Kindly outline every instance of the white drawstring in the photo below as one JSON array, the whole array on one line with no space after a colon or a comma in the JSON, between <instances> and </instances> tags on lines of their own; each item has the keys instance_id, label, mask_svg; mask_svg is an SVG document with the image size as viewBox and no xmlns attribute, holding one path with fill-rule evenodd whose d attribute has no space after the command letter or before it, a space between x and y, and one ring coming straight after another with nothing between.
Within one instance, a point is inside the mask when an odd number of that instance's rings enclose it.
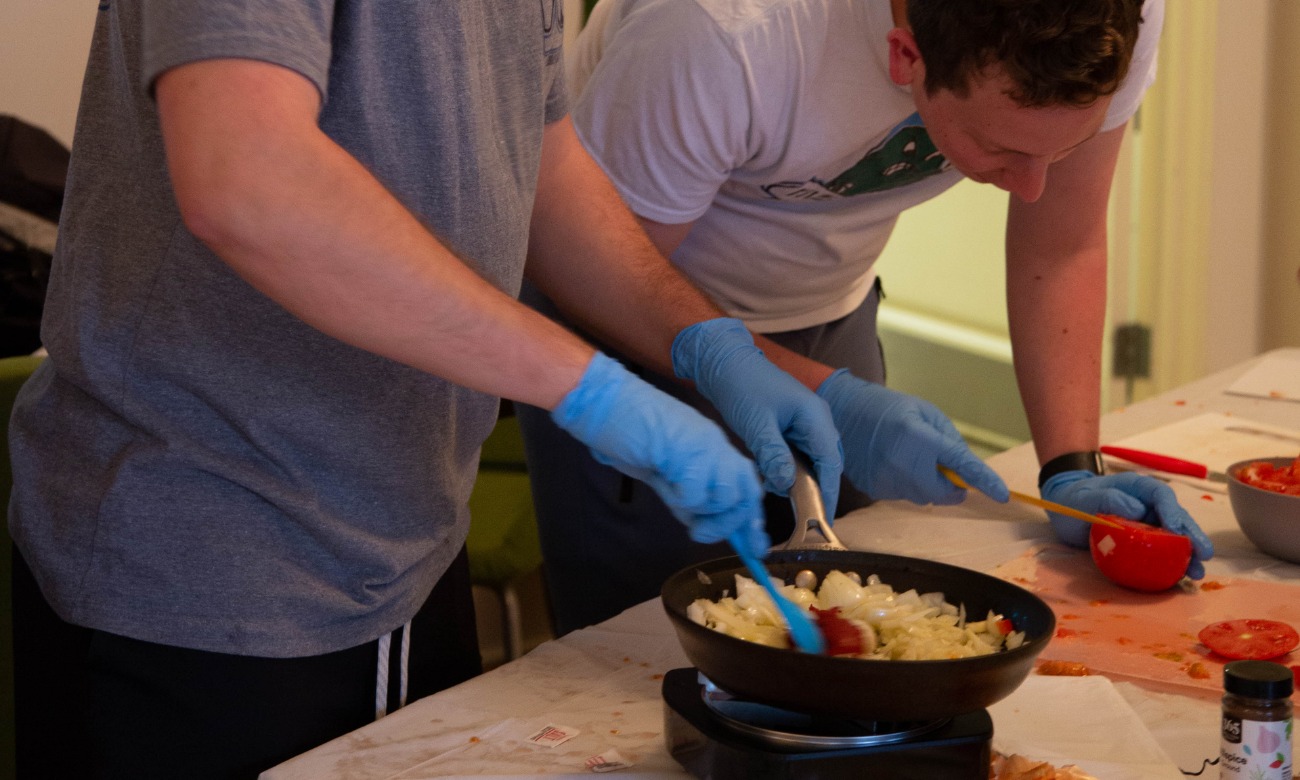
<instances>
[{"instance_id":1,"label":"white drawstring","mask_svg":"<svg viewBox=\"0 0 1300 780\"><path fill-rule=\"evenodd\" d=\"M409 657L411 629L411 623L407 622L403 627L401 654L401 672L399 698L399 707L403 707L407 704Z\"/></svg>"},{"instance_id":2,"label":"white drawstring","mask_svg":"<svg viewBox=\"0 0 1300 780\"><path fill-rule=\"evenodd\" d=\"M391 642L391 634L385 634L379 638L377 653L377 672L375 698L375 721L387 715L387 694L389 674L389 653Z\"/></svg>"},{"instance_id":3,"label":"white drawstring","mask_svg":"<svg viewBox=\"0 0 1300 780\"><path fill-rule=\"evenodd\" d=\"M375 704L375 721L387 715L389 694L389 679L390 675L389 662L391 648L392 632L379 637L377 644L377 666ZM400 654L398 708L405 706L407 702L410 640L410 621L400 628L402 632Z\"/></svg>"}]
</instances>

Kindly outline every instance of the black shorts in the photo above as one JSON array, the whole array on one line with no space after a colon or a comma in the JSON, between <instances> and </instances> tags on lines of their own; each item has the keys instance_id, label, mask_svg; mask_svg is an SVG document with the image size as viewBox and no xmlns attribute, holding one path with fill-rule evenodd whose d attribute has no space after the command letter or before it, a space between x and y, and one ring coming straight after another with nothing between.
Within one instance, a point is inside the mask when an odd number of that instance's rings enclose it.
<instances>
[{"instance_id":1,"label":"black shorts","mask_svg":"<svg viewBox=\"0 0 1300 780\"><path fill-rule=\"evenodd\" d=\"M285 659L227 655L144 642L66 623L47 605L26 563L15 548L13 573L17 777L27 780L75 778L185 779L254 778L262 771L372 721L406 703L467 680L481 671L467 558L463 549L411 623L373 642L325 655Z\"/></svg>"}]
</instances>

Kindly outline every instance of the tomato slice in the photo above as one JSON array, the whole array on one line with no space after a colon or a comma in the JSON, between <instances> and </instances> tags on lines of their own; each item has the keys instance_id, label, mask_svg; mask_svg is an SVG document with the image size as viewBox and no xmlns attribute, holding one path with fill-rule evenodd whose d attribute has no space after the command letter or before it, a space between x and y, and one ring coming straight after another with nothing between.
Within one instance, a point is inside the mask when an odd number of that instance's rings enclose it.
<instances>
[{"instance_id":1,"label":"tomato slice","mask_svg":"<svg viewBox=\"0 0 1300 780\"><path fill-rule=\"evenodd\" d=\"M1115 583L1134 590L1153 592L1167 590L1181 580L1191 559L1192 547L1190 539L1155 526L1111 515L1101 515L1120 524L1120 529L1097 524L1092 525L1090 531L1090 548L1092 557L1102 574Z\"/></svg>"},{"instance_id":2,"label":"tomato slice","mask_svg":"<svg viewBox=\"0 0 1300 780\"><path fill-rule=\"evenodd\" d=\"M1262 619L1237 619L1214 623L1207 626L1198 633L1199 640L1211 650L1224 657L1232 659L1267 660L1284 655L1300 645L1300 634L1290 625L1277 621Z\"/></svg>"}]
</instances>

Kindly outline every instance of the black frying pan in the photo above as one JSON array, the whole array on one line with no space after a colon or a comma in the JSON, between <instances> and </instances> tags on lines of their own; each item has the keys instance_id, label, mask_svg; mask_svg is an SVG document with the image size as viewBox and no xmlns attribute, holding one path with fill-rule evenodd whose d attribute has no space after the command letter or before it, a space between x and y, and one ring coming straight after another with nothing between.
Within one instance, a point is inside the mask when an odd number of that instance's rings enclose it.
<instances>
[{"instance_id":1,"label":"black frying pan","mask_svg":"<svg viewBox=\"0 0 1300 780\"><path fill-rule=\"evenodd\" d=\"M1030 592L990 575L946 564L914 558L837 549L838 543L820 511L806 521L796 497L796 533L786 549L771 553L766 562L773 577L790 583L801 569L812 570L820 580L833 569L860 574L864 581L873 573L897 591L943 592L949 603L964 604L970 619L981 620L989 610L1009 618L1017 630L1026 631L1026 642L1018 648L987 656L939 661L884 661L813 655L766 646L731 637L695 623L687 617L687 607L698 598L714 600L736 593L735 575L749 576L738 557L727 557L687 567L669 578L660 590L663 603L689 661L721 688L740 696L800 712L884 721L914 721L931 720L985 708L1012 693L1031 671L1036 657L1047 645L1055 629L1055 617L1048 605ZM815 545L818 549L788 549L801 541L810 521L832 542ZM811 495L820 509L820 496L812 483Z\"/></svg>"}]
</instances>

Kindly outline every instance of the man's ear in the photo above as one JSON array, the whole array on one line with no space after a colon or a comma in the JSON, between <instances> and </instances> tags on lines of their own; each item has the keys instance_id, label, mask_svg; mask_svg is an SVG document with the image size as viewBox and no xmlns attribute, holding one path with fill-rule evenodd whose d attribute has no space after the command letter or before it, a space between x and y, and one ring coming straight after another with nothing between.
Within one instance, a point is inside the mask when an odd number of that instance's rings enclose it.
<instances>
[{"instance_id":1,"label":"man's ear","mask_svg":"<svg viewBox=\"0 0 1300 780\"><path fill-rule=\"evenodd\" d=\"M891 80L899 86L911 86L924 66L914 37L910 31L897 26L886 35L889 48L889 68Z\"/></svg>"}]
</instances>

